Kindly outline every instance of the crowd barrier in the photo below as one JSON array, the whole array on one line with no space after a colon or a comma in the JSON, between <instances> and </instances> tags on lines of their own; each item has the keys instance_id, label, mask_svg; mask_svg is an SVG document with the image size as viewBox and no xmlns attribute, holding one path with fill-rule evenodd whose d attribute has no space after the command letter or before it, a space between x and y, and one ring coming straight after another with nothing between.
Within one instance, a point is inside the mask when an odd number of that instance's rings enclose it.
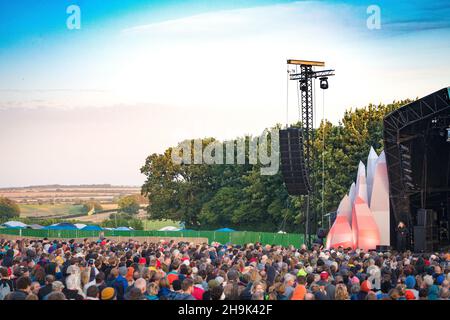
<instances>
[{"instance_id":1,"label":"crowd barrier","mask_svg":"<svg viewBox=\"0 0 450 320\"><path fill-rule=\"evenodd\" d=\"M288 234L261 232L253 232L241 231L229 232L207 231L159 231L153 230L149 231L139 230L123 231L111 230L97 231L75 230L53 230L43 229L39 230L29 229L22 229L4 228L0 230L0 234L11 235L23 237L52 238L87 238L98 237L102 231L105 237L162 237L201 238L207 238L209 243L218 242L222 244L229 243L241 245L247 243L261 242L263 244L271 244L287 246L292 245L299 247L304 243L303 239L303 235L292 233Z\"/></svg>"}]
</instances>

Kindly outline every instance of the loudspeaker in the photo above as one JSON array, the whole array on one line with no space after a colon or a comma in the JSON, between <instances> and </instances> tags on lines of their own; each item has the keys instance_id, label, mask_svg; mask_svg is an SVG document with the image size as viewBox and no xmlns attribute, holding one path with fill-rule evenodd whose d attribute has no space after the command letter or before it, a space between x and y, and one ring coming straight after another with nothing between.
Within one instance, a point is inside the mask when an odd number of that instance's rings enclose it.
<instances>
[{"instance_id":1,"label":"loudspeaker","mask_svg":"<svg viewBox=\"0 0 450 320\"><path fill-rule=\"evenodd\" d=\"M433 250L433 243L432 239L433 235L432 232L432 228L423 226L415 226L414 229L414 252L432 252Z\"/></svg>"},{"instance_id":2,"label":"loudspeaker","mask_svg":"<svg viewBox=\"0 0 450 320\"><path fill-rule=\"evenodd\" d=\"M290 128L286 129L279 130L281 165L281 172L289 195L305 195L309 193L310 188L307 169L305 163L303 148L302 130L298 128Z\"/></svg>"},{"instance_id":3,"label":"loudspeaker","mask_svg":"<svg viewBox=\"0 0 450 320\"><path fill-rule=\"evenodd\" d=\"M415 226L414 229L414 252L428 252L426 242L426 232L425 227L421 226Z\"/></svg>"},{"instance_id":4,"label":"loudspeaker","mask_svg":"<svg viewBox=\"0 0 450 320\"><path fill-rule=\"evenodd\" d=\"M435 211L428 209L418 209L417 214L417 225L420 226L430 226L434 225L437 221L437 215Z\"/></svg>"}]
</instances>

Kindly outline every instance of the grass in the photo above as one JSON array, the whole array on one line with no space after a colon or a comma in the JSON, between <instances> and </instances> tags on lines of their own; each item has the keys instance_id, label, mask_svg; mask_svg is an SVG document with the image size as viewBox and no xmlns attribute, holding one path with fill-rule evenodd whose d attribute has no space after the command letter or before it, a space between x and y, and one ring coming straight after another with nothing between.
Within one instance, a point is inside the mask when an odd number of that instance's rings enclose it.
<instances>
[{"instance_id":1,"label":"grass","mask_svg":"<svg viewBox=\"0 0 450 320\"><path fill-rule=\"evenodd\" d=\"M179 222L177 222L170 220L143 220L144 230L158 230L166 226L172 226L179 227Z\"/></svg>"},{"instance_id":2,"label":"grass","mask_svg":"<svg viewBox=\"0 0 450 320\"><path fill-rule=\"evenodd\" d=\"M46 204L39 205L37 204L21 204L19 205L21 212L20 217L30 217L53 216L61 216L78 214L82 213L83 205L61 204L54 204L56 205Z\"/></svg>"}]
</instances>

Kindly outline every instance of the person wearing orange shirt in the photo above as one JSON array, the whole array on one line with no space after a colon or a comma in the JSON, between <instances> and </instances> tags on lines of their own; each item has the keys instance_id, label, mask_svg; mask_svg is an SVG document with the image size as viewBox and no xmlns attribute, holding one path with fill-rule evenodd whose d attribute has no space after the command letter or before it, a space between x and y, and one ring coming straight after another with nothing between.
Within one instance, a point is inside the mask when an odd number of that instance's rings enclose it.
<instances>
[{"instance_id":1,"label":"person wearing orange shirt","mask_svg":"<svg viewBox=\"0 0 450 320\"><path fill-rule=\"evenodd\" d=\"M307 292L306 285L305 287L306 281L306 277L304 276L299 276L297 279L298 283L292 295L291 300L304 300Z\"/></svg>"}]
</instances>

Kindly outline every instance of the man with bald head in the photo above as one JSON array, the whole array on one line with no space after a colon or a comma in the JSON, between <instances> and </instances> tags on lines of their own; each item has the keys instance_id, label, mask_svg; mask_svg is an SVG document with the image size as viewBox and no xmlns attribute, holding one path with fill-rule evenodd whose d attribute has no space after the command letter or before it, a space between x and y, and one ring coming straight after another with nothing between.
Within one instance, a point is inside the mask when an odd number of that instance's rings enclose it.
<instances>
[{"instance_id":1,"label":"man with bald head","mask_svg":"<svg viewBox=\"0 0 450 320\"><path fill-rule=\"evenodd\" d=\"M147 285L146 280L142 278L139 278L135 281L134 286L134 287L140 290L142 294L146 294L145 293L147 289Z\"/></svg>"},{"instance_id":2,"label":"man with bald head","mask_svg":"<svg viewBox=\"0 0 450 320\"><path fill-rule=\"evenodd\" d=\"M305 299L303 300L315 300L315 297L313 293L306 293L305 295Z\"/></svg>"}]
</instances>

